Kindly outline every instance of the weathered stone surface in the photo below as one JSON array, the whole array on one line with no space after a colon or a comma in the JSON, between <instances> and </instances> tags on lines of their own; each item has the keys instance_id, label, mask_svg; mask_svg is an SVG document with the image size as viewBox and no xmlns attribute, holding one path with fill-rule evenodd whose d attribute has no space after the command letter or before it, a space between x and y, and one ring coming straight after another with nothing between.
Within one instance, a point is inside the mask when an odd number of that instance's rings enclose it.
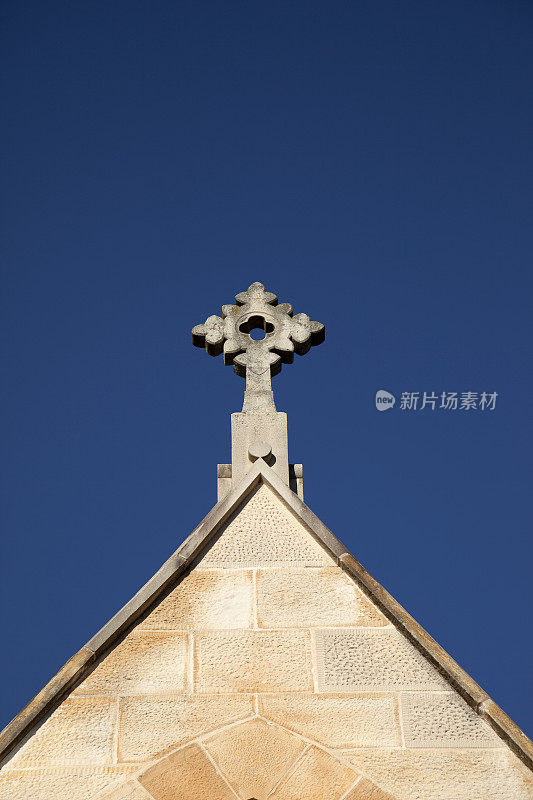
<instances>
[{"instance_id":1,"label":"weathered stone surface","mask_svg":"<svg viewBox=\"0 0 533 800\"><path fill-rule=\"evenodd\" d=\"M187 637L186 633L144 632L136 629L111 651L88 677L78 687L75 694L86 694L91 693L121 695L138 695L159 692L178 692L184 690Z\"/></svg>"},{"instance_id":2,"label":"weathered stone surface","mask_svg":"<svg viewBox=\"0 0 533 800\"><path fill-rule=\"evenodd\" d=\"M293 695L273 696L266 695L259 698L259 709L262 716L298 733L332 747L347 747L370 746L392 747L401 745L401 740L396 697L392 695L340 696L297 696Z\"/></svg>"},{"instance_id":3,"label":"weathered stone surface","mask_svg":"<svg viewBox=\"0 0 533 800\"><path fill-rule=\"evenodd\" d=\"M253 585L251 572L216 570L196 570L189 573L140 625L139 629L148 630L220 629L247 628L252 626Z\"/></svg>"},{"instance_id":4,"label":"weathered stone surface","mask_svg":"<svg viewBox=\"0 0 533 800\"><path fill-rule=\"evenodd\" d=\"M356 772L317 747L311 746L304 754L297 764L295 769L287 776L270 796L271 800L338 800L346 791L358 776Z\"/></svg>"},{"instance_id":5,"label":"weathered stone surface","mask_svg":"<svg viewBox=\"0 0 533 800\"><path fill-rule=\"evenodd\" d=\"M266 485L262 484L250 496L237 514L224 527L221 534L200 561L200 567L229 568L271 566L332 566L332 560L312 536Z\"/></svg>"},{"instance_id":6,"label":"weathered stone surface","mask_svg":"<svg viewBox=\"0 0 533 800\"><path fill-rule=\"evenodd\" d=\"M399 800L397 798L387 792L386 793L371 781L363 777L350 792L346 796L343 800Z\"/></svg>"},{"instance_id":7,"label":"weathered stone surface","mask_svg":"<svg viewBox=\"0 0 533 800\"><path fill-rule=\"evenodd\" d=\"M257 447L257 442L263 441L267 448L271 449L272 457L267 459L276 473L287 486L289 482L287 420L287 414L273 410L262 411L246 411L231 414L232 446L232 480L234 485L249 471L252 464L256 459L254 451L261 452Z\"/></svg>"},{"instance_id":8,"label":"weathered stone surface","mask_svg":"<svg viewBox=\"0 0 533 800\"><path fill-rule=\"evenodd\" d=\"M116 781L122 771L111 768L94 768L73 767L53 770L48 768L5 771L0 772L0 800L89 800L102 790Z\"/></svg>"},{"instance_id":9,"label":"weathered stone surface","mask_svg":"<svg viewBox=\"0 0 533 800\"><path fill-rule=\"evenodd\" d=\"M253 713L253 698L249 696L218 696L213 697L205 696L189 696L156 698L132 697L121 699L120 705L119 754L120 761L143 761L162 753L171 747L175 747L203 733L214 729L224 724L246 718Z\"/></svg>"},{"instance_id":10,"label":"weathered stone surface","mask_svg":"<svg viewBox=\"0 0 533 800\"><path fill-rule=\"evenodd\" d=\"M259 625L264 627L351 626L386 626L388 622L363 594L351 579L337 566L318 569L294 568L287 570L277 570L259 571L257 576Z\"/></svg>"},{"instance_id":11,"label":"weathered stone surface","mask_svg":"<svg viewBox=\"0 0 533 800\"><path fill-rule=\"evenodd\" d=\"M61 704L12 758L6 768L14 768L26 766L102 764L112 764L112 749L114 732L116 724L116 702L111 699L99 697L83 698L70 697Z\"/></svg>"},{"instance_id":12,"label":"weathered stone surface","mask_svg":"<svg viewBox=\"0 0 533 800\"><path fill-rule=\"evenodd\" d=\"M48 683L42 689L3 730L0 734L0 753L2 757L7 756L10 751L29 729L59 697L65 691L79 678L82 673L95 658L94 652L84 646L64 664Z\"/></svg>"},{"instance_id":13,"label":"weathered stone surface","mask_svg":"<svg viewBox=\"0 0 533 800\"><path fill-rule=\"evenodd\" d=\"M449 683L458 689L462 696L470 699L473 705L481 704L488 699L488 695L422 627L390 594L363 566L350 552L344 552L338 556L338 564L360 584L364 586L373 600L381 607L390 619L394 620L395 626L401 631L405 631L413 641L417 643L417 649L421 652L427 654L432 661L439 666L440 671L447 676ZM502 732L508 728L507 724L503 723Z\"/></svg>"},{"instance_id":14,"label":"weathered stone surface","mask_svg":"<svg viewBox=\"0 0 533 800\"><path fill-rule=\"evenodd\" d=\"M125 783L120 782L120 785L112 787L110 790L105 790L104 793L99 794L95 800L149 800L150 796L144 788L138 783L136 779L132 778Z\"/></svg>"},{"instance_id":15,"label":"weathered stone surface","mask_svg":"<svg viewBox=\"0 0 533 800\"><path fill-rule=\"evenodd\" d=\"M200 747L192 745L169 756L147 770L139 779L140 783L145 787L155 800L188 800L204 798L212 798L218 800L235 800L234 794L216 770Z\"/></svg>"},{"instance_id":16,"label":"weathered stone surface","mask_svg":"<svg viewBox=\"0 0 533 800\"><path fill-rule=\"evenodd\" d=\"M479 749L463 750L444 749L426 750L369 750L345 751L345 755L350 762L367 777L373 780L382 788L402 800L530 800L533 796L532 775L505 746L501 749L483 750Z\"/></svg>"},{"instance_id":17,"label":"weathered stone surface","mask_svg":"<svg viewBox=\"0 0 533 800\"><path fill-rule=\"evenodd\" d=\"M256 719L224 730L205 741L204 745L221 771L240 798L254 798L258 800L264 800L304 749L305 745L302 741L288 732L276 726L270 725L261 720Z\"/></svg>"},{"instance_id":18,"label":"weathered stone surface","mask_svg":"<svg viewBox=\"0 0 533 800\"><path fill-rule=\"evenodd\" d=\"M316 630L318 678L321 691L375 691L391 689L434 689L449 688L443 678L409 642L394 629L360 629L352 630Z\"/></svg>"},{"instance_id":19,"label":"weathered stone surface","mask_svg":"<svg viewBox=\"0 0 533 800\"><path fill-rule=\"evenodd\" d=\"M310 690L312 686L310 667L310 650L308 633L304 631L212 631L195 634L195 689L200 692L246 692Z\"/></svg>"},{"instance_id":20,"label":"weathered stone surface","mask_svg":"<svg viewBox=\"0 0 533 800\"><path fill-rule=\"evenodd\" d=\"M502 741L494 732L462 699L456 692L431 693L425 692L402 693L401 700L402 715L404 727L405 743L407 747L501 747Z\"/></svg>"},{"instance_id":21,"label":"weathered stone surface","mask_svg":"<svg viewBox=\"0 0 533 800\"><path fill-rule=\"evenodd\" d=\"M232 464L217 464L217 502L218 502L225 498L232 490Z\"/></svg>"}]
</instances>

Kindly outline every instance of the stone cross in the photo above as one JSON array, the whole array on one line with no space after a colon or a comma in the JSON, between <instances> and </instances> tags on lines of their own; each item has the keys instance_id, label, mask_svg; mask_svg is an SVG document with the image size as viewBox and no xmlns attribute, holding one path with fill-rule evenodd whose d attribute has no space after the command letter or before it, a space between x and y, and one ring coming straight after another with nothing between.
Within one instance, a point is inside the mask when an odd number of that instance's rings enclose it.
<instances>
[{"instance_id":1,"label":"stone cross","mask_svg":"<svg viewBox=\"0 0 533 800\"><path fill-rule=\"evenodd\" d=\"M262 283L255 282L247 290L236 295L236 305L222 305L222 317L214 315L207 318L206 323L195 326L192 331L192 341L195 346L205 348L208 354L215 356L223 353L225 365L233 365L234 371L246 380L243 411L275 409L270 377L279 373L283 363L292 363L295 352L300 355L306 354L311 347L324 341L325 329L323 324L313 321L303 312L293 316L292 306L288 303L279 304L275 294L266 291ZM258 332L254 337L251 332Z\"/></svg>"}]
</instances>

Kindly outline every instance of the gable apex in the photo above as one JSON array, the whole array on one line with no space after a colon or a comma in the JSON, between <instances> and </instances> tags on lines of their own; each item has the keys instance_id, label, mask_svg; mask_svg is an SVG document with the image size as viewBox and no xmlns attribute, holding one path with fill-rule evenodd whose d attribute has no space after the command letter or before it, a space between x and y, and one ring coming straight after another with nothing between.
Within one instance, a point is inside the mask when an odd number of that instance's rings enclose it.
<instances>
[{"instance_id":1,"label":"gable apex","mask_svg":"<svg viewBox=\"0 0 533 800\"><path fill-rule=\"evenodd\" d=\"M507 744L529 767L533 767L533 747L529 739L490 698L364 568L308 507L260 457L228 495L218 502L191 534L154 575L114 617L76 654L71 658L45 687L0 734L0 757L4 759L33 732L40 722L66 698L118 642L123 635L132 629L144 614L156 605L165 592L177 584L191 567L202 562L220 533L231 524L259 491L265 489L312 539L316 549L345 572L396 629L436 669L442 677L468 704L480 717L484 718Z\"/></svg>"}]
</instances>

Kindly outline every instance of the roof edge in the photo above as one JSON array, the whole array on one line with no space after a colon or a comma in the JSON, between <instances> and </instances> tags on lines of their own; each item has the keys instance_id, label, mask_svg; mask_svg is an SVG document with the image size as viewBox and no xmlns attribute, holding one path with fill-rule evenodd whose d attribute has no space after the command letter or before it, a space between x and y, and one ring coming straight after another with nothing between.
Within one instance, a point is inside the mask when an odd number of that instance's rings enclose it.
<instances>
[{"instance_id":1,"label":"roof edge","mask_svg":"<svg viewBox=\"0 0 533 800\"><path fill-rule=\"evenodd\" d=\"M352 554L347 551L337 559L338 563L355 581L414 646L423 655L432 663L449 683L478 714L486 720L500 737L529 768L533 770L533 742L476 682L468 674L427 632L355 558Z\"/></svg>"},{"instance_id":2,"label":"roof edge","mask_svg":"<svg viewBox=\"0 0 533 800\"><path fill-rule=\"evenodd\" d=\"M95 659L94 653L84 646L67 661L43 688L0 733L0 759L4 759L27 734L38 724L49 709L62 700Z\"/></svg>"},{"instance_id":3,"label":"roof edge","mask_svg":"<svg viewBox=\"0 0 533 800\"><path fill-rule=\"evenodd\" d=\"M416 648L443 676L477 714L486 720L500 737L529 768L533 771L533 742L518 726L470 676L360 563L304 502L285 486L278 476L265 464L266 469L262 470L265 480L309 528L315 536L335 558L339 566L358 584L385 615L406 637Z\"/></svg>"},{"instance_id":4,"label":"roof edge","mask_svg":"<svg viewBox=\"0 0 533 800\"><path fill-rule=\"evenodd\" d=\"M13 750L40 723L44 716L61 702L72 688L83 679L96 660L113 646L115 642L159 597L173 581L177 580L205 547L238 505L261 480L261 466L256 462L252 468L227 496L217 503L192 532L153 576L78 652L73 655L0 733L0 767Z\"/></svg>"},{"instance_id":5,"label":"roof edge","mask_svg":"<svg viewBox=\"0 0 533 800\"><path fill-rule=\"evenodd\" d=\"M189 536L155 574L92 639L73 656L5 728L0 734L0 759L4 759L31 731L51 709L64 699L70 689L83 678L97 659L113 646L115 642L165 590L171 582L177 580L208 545L216 533L247 495L261 482L267 484L302 522L342 569L349 575L416 648L431 663L474 710L489 723L498 735L529 768L533 770L533 742L490 697L357 560L342 543L260 457L229 494L216 504Z\"/></svg>"}]
</instances>

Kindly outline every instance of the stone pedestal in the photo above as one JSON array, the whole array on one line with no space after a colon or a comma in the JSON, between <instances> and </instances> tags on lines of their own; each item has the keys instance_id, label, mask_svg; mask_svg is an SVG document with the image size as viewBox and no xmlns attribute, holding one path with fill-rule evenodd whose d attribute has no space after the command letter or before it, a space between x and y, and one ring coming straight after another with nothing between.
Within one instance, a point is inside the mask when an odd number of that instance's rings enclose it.
<instances>
[{"instance_id":1,"label":"stone pedestal","mask_svg":"<svg viewBox=\"0 0 533 800\"><path fill-rule=\"evenodd\" d=\"M285 484L289 486L288 442L287 429L287 415L283 412L267 410L260 411L250 411L236 412L231 415L232 445L232 480L234 485L246 474L256 459L258 453L266 452L264 458Z\"/></svg>"}]
</instances>

